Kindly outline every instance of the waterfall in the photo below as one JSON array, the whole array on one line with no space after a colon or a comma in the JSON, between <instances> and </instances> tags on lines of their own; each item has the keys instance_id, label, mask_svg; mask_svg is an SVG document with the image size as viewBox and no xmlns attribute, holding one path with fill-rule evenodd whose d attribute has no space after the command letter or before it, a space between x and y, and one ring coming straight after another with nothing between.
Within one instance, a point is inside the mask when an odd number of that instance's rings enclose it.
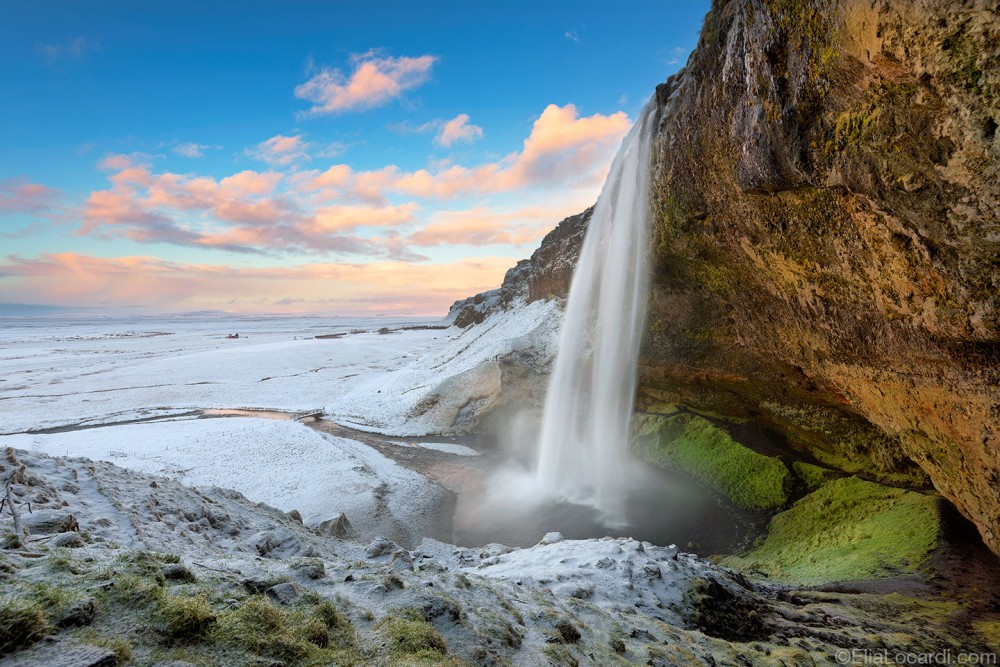
<instances>
[{"instance_id":1,"label":"waterfall","mask_svg":"<svg viewBox=\"0 0 1000 667\"><path fill-rule=\"evenodd\" d=\"M624 523L624 454L629 437L636 378L636 365L644 326L648 283L648 231L651 146L656 107L652 99L645 107L617 153L592 214L571 285L555 364L549 383L544 408L536 476L540 487L572 501L594 505L609 523Z\"/></svg>"}]
</instances>

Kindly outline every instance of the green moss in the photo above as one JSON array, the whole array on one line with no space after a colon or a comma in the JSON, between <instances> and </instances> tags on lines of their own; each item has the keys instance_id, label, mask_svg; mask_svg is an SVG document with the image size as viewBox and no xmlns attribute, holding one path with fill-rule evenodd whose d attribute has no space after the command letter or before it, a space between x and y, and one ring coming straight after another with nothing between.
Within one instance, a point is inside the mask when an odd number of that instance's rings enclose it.
<instances>
[{"instance_id":1,"label":"green moss","mask_svg":"<svg viewBox=\"0 0 1000 667\"><path fill-rule=\"evenodd\" d=\"M792 485L792 476L786 466L778 459L759 454L739 444L724 431L702 418L694 415L686 414L662 420L658 431L636 438L633 447L637 454L650 463L685 473L701 481L740 507L750 510L761 510L779 508L787 502Z\"/></svg>"},{"instance_id":2,"label":"green moss","mask_svg":"<svg viewBox=\"0 0 1000 667\"><path fill-rule=\"evenodd\" d=\"M876 578L914 571L926 560L936 543L939 525L934 497L883 486L853 477L848 477L827 483L772 520L768 534L761 545L744 557L730 557L722 561L726 566L750 568L762 571L779 580L803 584L816 584L841 580Z\"/></svg>"},{"instance_id":3,"label":"green moss","mask_svg":"<svg viewBox=\"0 0 1000 667\"><path fill-rule=\"evenodd\" d=\"M792 469L795 474L802 482L807 491L811 492L816 490L837 477L837 473L828 469L804 462L798 461L792 464Z\"/></svg>"},{"instance_id":4,"label":"green moss","mask_svg":"<svg viewBox=\"0 0 1000 667\"><path fill-rule=\"evenodd\" d=\"M996 652L1000 652L1000 619L995 618L991 619L974 622L973 627L978 633L984 637L991 650Z\"/></svg>"}]
</instances>

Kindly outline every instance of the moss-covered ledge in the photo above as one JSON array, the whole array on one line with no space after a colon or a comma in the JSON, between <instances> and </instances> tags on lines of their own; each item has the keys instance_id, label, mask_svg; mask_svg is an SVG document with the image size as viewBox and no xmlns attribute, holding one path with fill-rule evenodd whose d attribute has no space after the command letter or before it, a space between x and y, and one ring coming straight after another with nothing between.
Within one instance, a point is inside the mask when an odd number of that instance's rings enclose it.
<instances>
[{"instance_id":1,"label":"moss-covered ledge","mask_svg":"<svg viewBox=\"0 0 1000 667\"><path fill-rule=\"evenodd\" d=\"M633 452L648 463L691 476L740 508L749 511L777 510L788 502L794 487L794 478L787 466L778 458L762 455L735 441L727 432L700 416L684 413L672 416L644 415L638 417L636 429L638 434L632 444Z\"/></svg>"},{"instance_id":2,"label":"moss-covered ledge","mask_svg":"<svg viewBox=\"0 0 1000 667\"><path fill-rule=\"evenodd\" d=\"M937 508L937 496L884 486L854 477L847 477L819 483L819 488L773 518L766 535L755 548L742 557L734 556L723 559L722 564L739 569L760 571L774 580L795 584L818 585L838 581L881 578L915 572L927 561L937 544L940 526Z\"/></svg>"}]
</instances>

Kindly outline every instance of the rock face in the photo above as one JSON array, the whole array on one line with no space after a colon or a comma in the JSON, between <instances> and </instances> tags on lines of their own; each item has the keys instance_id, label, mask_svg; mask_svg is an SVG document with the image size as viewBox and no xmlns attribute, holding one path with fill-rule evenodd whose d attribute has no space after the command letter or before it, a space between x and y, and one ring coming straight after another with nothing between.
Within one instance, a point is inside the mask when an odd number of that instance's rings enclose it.
<instances>
[{"instance_id":1,"label":"rock face","mask_svg":"<svg viewBox=\"0 0 1000 667\"><path fill-rule=\"evenodd\" d=\"M714 3L687 67L656 90L661 112L654 175L656 267L639 393L648 400L675 401L728 416L749 417L788 436L790 444L835 465L921 482L918 465L938 490L975 522L989 547L1000 554L1000 345L1000 136L1000 19L995 2L925 2L748 0Z\"/></svg>"},{"instance_id":2,"label":"rock face","mask_svg":"<svg viewBox=\"0 0 1000 667\"><path fill-rule=\"evenodd\" d=\"M450 309L449 316L457 327L465 328L470 325L482 323L490 313L505 310L520 301L530 303L540 299L561 299L568 293L573 273L592 211L592 207L579 214L566 218L544 237L540 245L528 259L522 260L507 272L500 288L455 302Z\"/></svg>"}]
</instances>

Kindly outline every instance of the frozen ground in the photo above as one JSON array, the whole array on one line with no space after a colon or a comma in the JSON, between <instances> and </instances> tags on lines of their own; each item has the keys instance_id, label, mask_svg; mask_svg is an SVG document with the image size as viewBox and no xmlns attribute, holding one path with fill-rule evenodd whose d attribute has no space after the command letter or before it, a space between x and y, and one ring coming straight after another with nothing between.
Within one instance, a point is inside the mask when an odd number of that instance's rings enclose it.
<instances>
[{"instance_id":1,"label":"frozen ground","mask_svg":"<svg viewBox=\"0 0 1000 667\"><path fill-rule=\"evenodd\" d=\"M313 525L343 511L362 536L383 535L409 545L424 536L449 538L452 497L438 486L360 442L323 433L294 422L250 417L193 419L204 410L246 408L281 411L329 411L336 420L370 430L405 435L423 435L444 430L464 404L500 390L497 359L523 343L520 336L552 332L552 306L540 302L469 329L401 329L434 322L303 318L150 318L94 320L46 318L0 320L0 445L64 456L81 456L111 462L137 471L168 476L194 486L230 488L285 511L296 509ZM460 444L415 443L461 459L477 452ZM438 408L423 411L415 407L429 399ZM398 329L389 334L377 333L383 327Z\"/></svg>"},{"instance_id":2,"label":"frozen ground","mask_svg":"<svg viewBox=\"0 0 1000 667\"><path fill-rule=\"evenodd\" d=\"M439 345L439 338L451 338L457 330L410 330L386 336L375 333L379 328L428 323L382 319L360 320L305 318L177 320L148 319L95 321L39 318L32 320L0 319L0 435L70 425L111 423L208 408L258 407L286 410L320 409L370 373L404 366ZM368 332L318 340L314 336L349 332L359 328ZM229 333L240 333L238 340L225 338Z\"/></svg>"},{"instance_id":3,"label":"frozen ground","mask_svg":"<svg viewBox=\"0 0 1000 667\"><path fill-rule=\"evenodd\" d=\"M501 389L501 370L499 361L506 355L524 349L538 350L544 358L554 355L560 320L559 308L554 302L536 301L491 314L483 323L463 329L450 328L440 344L422 348L410 363L368 374L349 385L327 405L326 410L335 421L365 430L391 435L426 435L449 431L470 409L496 399Z\"/></svg>"},{"instance_id":4,"label":"frozen ground","mask_svg":"<svg viewBox=\"0 0 1000 667\"><path fill-rule=\"evenodd\" d=\"M361 535L383 535L410 545L425 535L450 536L450 522L439 517L436 509L448 500L445 491L361 443L324 434L296 422L265 419L218 418L177 420L113 426L51 434L17 434L0 439L3 445L60 456L81 456L97 461L109 461L139 472L163 475L200 488L217 487L233 489L255 502L264 502L283 511L299 510L307 525L316 525L343 511Z\"/></svg>"}]
</instances>

